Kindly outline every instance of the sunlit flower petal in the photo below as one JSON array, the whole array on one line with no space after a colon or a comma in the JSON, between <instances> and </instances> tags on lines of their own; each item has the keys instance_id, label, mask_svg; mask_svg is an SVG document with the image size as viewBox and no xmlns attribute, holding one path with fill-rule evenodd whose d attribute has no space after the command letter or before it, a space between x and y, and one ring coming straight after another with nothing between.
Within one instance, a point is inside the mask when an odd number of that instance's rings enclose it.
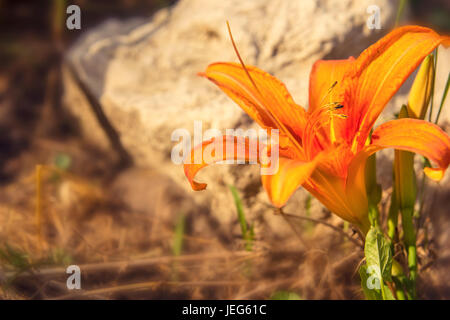
<instances>
[{"instance_id":1,"label":"sunlit flower petal","mask_svg":"<svg viewBox=\"0 0 450 320\"><path fill-rule=\"evenodd\" d=\"M309 103L308 112L311 113L325 103L340 101L339 93L340 85L342 82L344 76L348 71L355 59L352 57L346 60L318 60L313 66L310 74L309 85ZM333 84L335 87L331 88Z\"/></svg>"},{"instance_id":2,"label":"sunlit flower petal","mask_svg":"<svg viewBox=\"0 0 450 320\"><path fill-rule=\"evenodd\" d=\"M258 143L247 138L240 138L232 136L221 136L206 141L192 149L190 153L186 158L184 162L184 172L190 183L193 190L197 191L206 189L207 184L198 182L194 180L195 176L202 168L215 163L226 160L240 160L248 162L259 163L259 147Z\"/></svg>"},{"instance_id":3,"label":"sunlit flower petal","mask_svg":"<svg viewBox=\"0 0 450 320\"><path fill-rule=\"evenodd\" d=\"M306 162L308 161L295 160L282 157L279 160L279 168L275 174L267 175L262 175L262 184L266 191L272 204L277 207L281 207L284 206L293 193L309 178L319 162L320 155L312 161Z\"/></svg>"},{"instance_id":4,"label":"sunlit flower petal","mask_svg":"<svg viewBox=\"0 0 450 320\"><path fill-rule=\"evenodd\" d=\"M413 119L400 119L387 122L379 126L372 134L372 143L359 152L352 161L349 167L349 171L347 181L347 188L355 202L366 197L365 193L364 169L367 158L372 154L384 148L390 148L418 153L426 157L436 164L439 167L424 171L429 177L435 180L442 178L443 174L450 164L450 137L437 126L426 121Z\"/></svg>"},{"instance_id":5,"label":"sunlit flower petal","mask_svg":"<svg viewBox=\"0 0 450 320\"><path fill-rule=\"evenodd\" d=\"M443 37L430 29L417 26L406 26L394 30L376 43L368 48L356 59L353 70L346 77L347 81L346 96L343 103L351 108L347 113L352 120L348 122L352 127L346 132L349 138L354 138L358 149L362 148L368 135L376 120L388 102L409 76L419 65L424 58L440 44L450 45L450 37Z\"/></svg>"},{"instance_id":6,"label":"sunlit flower petal","mask_svg":"<svg viewBox=\"0 0 450 320\"><path fill-rule=\"evenodd\" d=\"M246 66L249 76L241 65L233 63L215 63L208 66L206 72L199 74L206 77L217 85L231 98L251 117L261 126L266 129L273 128L280 130L280 145L284 145L283 141L287 141L286 136L291 135L296 141L290 141L289 144L297 143L297 146L290 146L293 148L301 146L301 140L306 119L305 110L294 102L284 84L274 77L267 73L253 66Z\"/></svg>"}]
</instances>

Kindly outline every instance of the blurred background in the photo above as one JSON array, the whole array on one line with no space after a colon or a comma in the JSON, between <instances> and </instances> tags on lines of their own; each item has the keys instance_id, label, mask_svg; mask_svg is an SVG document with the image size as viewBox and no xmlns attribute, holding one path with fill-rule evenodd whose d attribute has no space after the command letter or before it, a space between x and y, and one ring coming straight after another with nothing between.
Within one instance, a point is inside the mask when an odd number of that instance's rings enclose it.
<instances>
[{"instance_id":1,"label":"blurred background","mask_svg":"<svg viewBox=\"0 0 450 320\"><path fill-rule=\"evenodd\" d=\"M270 299L363 299L357 267L362 258L361 240L350 227L328 212L305 192L299 190L286 209L286 217L275 214L261 188L257 168L238 166L208 170L201 178L210 183L209 190L200 194L191 192L181 166L170 162L171 131L183 127L193 132L193 120L202 120L205 128L249 128L254 125L234 104L209 83L194 76L213 61L236 60L226 32L225 21L229 20L244 60L274 74L285 82L298 103L307 107L308 76L312 63L318 59L340 59L355 56L398 24L415 23L430 27L441 33L450 33L450 2L445 0L377 1L272 1L146 0L74 1L56 0L24 1L0 0L0 298L9 299ZM422 278L419 283L421 298L450 299L450 278L447 272L450 260L448 235L449 179L441 186L429 186L427 194L429 201L419 234L419 254ZM389 201L392 153L380 155L384 205ZM436 95L440 98L448 71L449 54L440 48ZM81 290L67 290L66 266L77 264L82 269ZM68 30L66 8L74 3L81 9L81 29ZM381 29L369 29L366 22L370 15L366 9L373 3L380 8ZM385 113L385 119L391 118L405 98L412 81L408 81ZM440 124L448 132L449 109L448 102Z\"/></svg>"}]
</instances>

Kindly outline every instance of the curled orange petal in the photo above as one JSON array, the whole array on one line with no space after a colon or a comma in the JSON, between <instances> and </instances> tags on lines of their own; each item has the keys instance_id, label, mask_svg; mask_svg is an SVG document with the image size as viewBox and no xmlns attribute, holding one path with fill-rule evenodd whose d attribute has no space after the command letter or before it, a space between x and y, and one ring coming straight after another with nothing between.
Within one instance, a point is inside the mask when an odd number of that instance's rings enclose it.
<instances>
[{"instance_id":1,"label":"curled orange petal","mask_svg":"<svg viewBox=\"0 0 450 320\"><path fill-rule=\"evenodd\" d=\"M249 138L230 136L221 136L205 141L201 144L193 148L188 156L184 159L184 172L190 183L193 190L197 191L206 189L207 184L198 182L194 180L197 173L203 168L207 166L221 161L230 160L239 160L252 163L259 163L259 146L257 141L250 140Z\"/></svg>"},{"instance_id":2,"label":"curled orange petal","mask_svg":"<svg viewBox=\"0 0 450 320\"><path fill-rule=\"evenodd\" d=\"M436 125L423 120L411 119L399 119L386 122L375 129L372 135L372 142L358 153L352 161L349 167L349 172L347 180L347 189L354 194L356 198L362 197L365 193L364 168L367 158L372 154L384 148L391 148L418 153L428 158L438 166L437 168L426 168L425 173L432 179L438 181L442 178L450 163L450 138L445 132Z\"/></svg>"},{"instance_id":3,"label":"curled orange petal","mask_svg":"<svg viewBox=\"0 0 450 320\"><path fill-rule=\"evenodd\" d=\"M393 148L412 152L420 154L426 157L436 164L439 168L426 168L425 173L434 180L441 180L450 163L450 137L440 128L436 125L426 121L414 119L400 119L387 122L379 126L372 134L372 147L381 148Z\"/></svg>"}]
</instances>

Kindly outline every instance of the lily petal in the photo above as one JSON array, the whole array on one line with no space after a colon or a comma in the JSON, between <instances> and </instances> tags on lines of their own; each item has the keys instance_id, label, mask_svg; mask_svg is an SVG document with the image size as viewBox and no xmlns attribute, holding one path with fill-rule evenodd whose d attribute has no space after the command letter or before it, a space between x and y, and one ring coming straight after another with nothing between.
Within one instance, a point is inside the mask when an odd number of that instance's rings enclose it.
<instances>
[{"instance_id":1,"label":"lily petal","mask_svg":"<svg viewBox=\"0 0 450 320\"><path fill-rule=\"evenodd\" d=\"M436 168L427 168L424 170L428 177L437 181L442 178L446 170L450 163L450 137L441 129L438 126L423 120L411 119L400 119L386 122L373 131L371 144L362 149L355 157L350 164L347 179L347 193L352 194L352 198L356 206L362 206L364 201L367 201L366 194L364 174L366 161L370 155L384 148L391 148L418 153L428 158L439 166ZM358 201L362 203L357 204Z\"/></svg>"},{"instance_id":2,"label":"lily petal","mask_svg":"<svg viewBox=\"0 0 450 320\"><path fill-rule=\"evenodd\" d=\"M217 85L232 99L253 119L263 128L274 128L280 130L280 144L283 148L283 135L293 137L291 143L298 144L296 147L301 150L301 139L306 121L305 110L294 102L284 84L274 77L267 73L253 66L245 66L252 79L250 79L245 70L240 64L232 63L216 63L209 65L205 73L199 74L206 77Z\"/></svg>"},{"instance_id":3,"label":"lily petal","mask_svg":"<svg viewBox=\"0 0 450 320\"><path fill-rule=\"evenodd\" d=\"M450 163L450 137L440 128L436 125L426 121L414 119L400 119L387 122L379 126L372 134L372 148L394 148L400 150L408 151L420 154L426 157L438 165L438 168L426 168L425 173L434 180L440 180L443 176Z\"/></svg>"},{"instance_id":4,"label":"lily petal","mask_svg":"<svg viewBox=\"0 0 450 320\"><path fill-rule=\"evenodd\" d=\"M221 136L205 141L201 144L193 148L190 153L185 159L184 164L184 172L190 183L193 190L198 191L206 189L207 184L198 182L194 180L197 173L203 168L211 164L227 160L241 160L247 162L259 163L259 150L258 141L254 141L247 138L240 138L233 136Z\"/></svg>"},{"instance_id":5,"label":"lily petal","mask_svg":"<svg viewBox=\"0 0 450 320\"><path fill-rule=\"evenodd\" d=\"M308 112L312 113L315 110L320 107L325 103L334 102L340 102L339 93L339 88L344 76L348 71L355 59L352 57L346 60L319 60L315 62L310 73L309 88L309 105ZM336 87L332 89L332 85L336 82Z\"/></svg>"},{"instance_id":6,"label":"lily petal","mask_svg":"<svg viewBox=\"0 0 450 320\"><path fill-rule=\"evenodd\" d=\"M373 45L366 49L357 59L354 64L354 68L346 77L348 81L345 104L349 103L352 107L350 115L354 120L350 122L352 126L348 132L349 137L356 135L357 150L362 148L373 125L387 103L413 71L417 68L423 59L442 42L446 46L450 45L450 37L441 36L431 29L417 26L406 26L394 30Z\"/></svg>"},{"instance_id":7,"label":"lily petal","mask_svg":"<svg viewBox=\"0 0 450 320\"><path fill-rule=\"evenodd\" d=\"M332 119L330 115L335 114L342 113L344 118L347 111L345 106L342 106L341 110L337 112L334 108L341 104L345 90L343 83L344 75L348 73L354 63L355 59L352 57L346 60L319 60L313 66L310 74L309 89L309 97L308 120L306 124L303 136L303 146L307 157L315 156L319 152L327 145L332 145L337 141L342 140L340 132L345 132L346 121ZM338 137L334 134L338 132Z\"/></svg>"},{"instance_id":8,"label":"lily petal","mask_svg":"<svg viewBox=\"0 0 450 320\"><path fill-rule=\"evenodd\" d=\"M311 175L317 166L320 158L320 154L313 160L308 162L304 161L290 159L283 157L279 157L279 167L277 172L272 175L262 175L262 183L273 205L280 208L285 205L288 200L292 195Z\"/></svg>"},{"instance_id":9,"label":"lily petal","mask_svg":"<svg viewBox=\"0 0 450 320\"><path fill-rule=\"evenodd\" d=\"M328 175L319 168L317 168L313 173L310 179L307 180L304 186L307 190L332 212L347 221L360 227L362 231L367 231L370 225L367 213L367 199L365 194L362 194L362 198L355 199L357 196L347 191L345 179Z\"/></svg>"}]
</instances>

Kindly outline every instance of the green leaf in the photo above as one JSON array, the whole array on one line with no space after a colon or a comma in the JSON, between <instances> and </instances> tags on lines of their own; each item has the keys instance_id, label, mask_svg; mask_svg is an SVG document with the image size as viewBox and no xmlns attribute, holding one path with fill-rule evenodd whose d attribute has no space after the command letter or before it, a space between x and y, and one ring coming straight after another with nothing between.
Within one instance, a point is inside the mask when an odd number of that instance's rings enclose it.
<instances>
[{"instance_id":1,"label":"green leaf","mask_svg":"<svg viewBox=\"0 0 450 320\"><path fill-rule=\"evenodd\" d=\"M395 298L389 288L389 287L381 283L376 273L373 268L369 268L365 265L362 265L359 270L359 272L361 279L361 285L363 289L364 294L367 300L395 300Z\"/></svg>"},{"instance_id":2,"label":"green leaf","mask_svg":"<svg viewBox=\"0 0 450 320\"><path fill-rule=\"evenodd\" d=\"M301 298L297 293L285 291L278 291L274 293L273 293L270 299L273 300L301 300Z\"/></svg>"},{"instance_id":3,"label":"green leaf","mask_svg":"<svg viewBox=\"0 0 450 320\"><path fill-rule=\"evenodd\" d=\"M379 279L370 274L371 273L367 271L367 266L365 265L361 265L359 272L361 279L361 285L363 289L364 294L367 300L383 300L380 287L379 284Z\"/></svg>"},{"instance_id":4,"label":"green leaf","mask_svg":"<svg viewBox=\"0 0 450 320\"><path fill-rule=\"evenodd\" d=\"M390 242L384 236L377 228L371 227L366 237L364 252L365 252L367 266L375 271L380 280L380 284L386 281L392 281L391 277L392 261L392 254L390 248Z\"/></svg>"}]
</instances>

